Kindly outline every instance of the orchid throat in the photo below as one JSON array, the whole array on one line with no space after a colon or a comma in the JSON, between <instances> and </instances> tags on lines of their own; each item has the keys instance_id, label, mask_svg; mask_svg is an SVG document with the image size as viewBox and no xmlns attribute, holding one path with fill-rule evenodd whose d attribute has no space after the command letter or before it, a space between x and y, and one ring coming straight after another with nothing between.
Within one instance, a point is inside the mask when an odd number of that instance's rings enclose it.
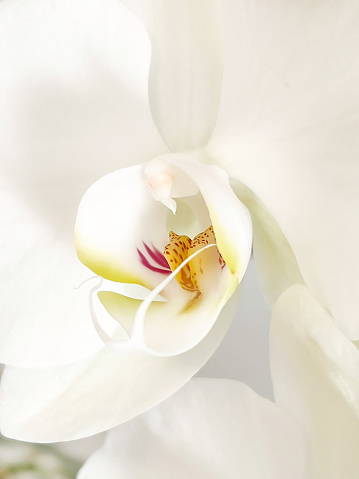
<instances>
[{"instance_id":1,"label":"orchid throat","mask_svg":"<svg viewBox=\"0 0 359 479\"><path fill-rule=\"evenodd\" d=\"M225 266L225 263L217 247L213 226L195 236L192 241L188 236L183 235L179 235L172 231L169 234L169 242L164 249L163 255L155 246L150 247L144 243L145 252L152 261L152 264L139 249L137 250L142 264L151 270L159 273L169 275L183 264L183 266L175 276L178 284L184 290L195 294L198 298L203 291L204 285L206 281L205 275L213 273L214 269L222 271ZM210 245L214 245L214 248L206 248ZM197 253L206 247L202 253Z\"/></svg>"}]
</instances>

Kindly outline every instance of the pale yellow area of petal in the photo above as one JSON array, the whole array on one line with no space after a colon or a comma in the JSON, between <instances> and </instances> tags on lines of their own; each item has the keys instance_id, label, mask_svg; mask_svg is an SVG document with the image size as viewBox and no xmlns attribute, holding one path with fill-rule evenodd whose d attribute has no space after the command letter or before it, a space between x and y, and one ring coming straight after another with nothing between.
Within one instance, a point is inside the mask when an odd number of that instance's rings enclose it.
<instances>
[{"instance_id":1,"label":"pale yellow area of petal","mask_svg":"<svg viewBox=\"0 0 359 479\"><path fill-rule=\"evenodd\" d=\"M100 252L85 246L86 245L85 241L81 240L75 229L76 252L80 261L84 264L96 274L111 281L126 283L132 283L141 285L148 288L150 286L145 282L143 277L139 276L136 272L132 272L128 270L122 269L116 263L111 262L111 258L107 258L103 251Z\"/></svg>"},{"instance_id":2,"label":"pale yellow area of petal","mask_svg":"<svg viewBox=\"0 0 359 479\"><path fill-rule=\"evenodd\" d=\"M80 261L101 277L115 282L136 283L151 288L160 282L162 277L157 271L153 271L141 262L138 250L145 243L163 248L167 241L166 219L168 210L160 203L154 200L148 186L143 179L140 165L116 171L101 178L88 189L81 201L78 209L75 228L75 238L76 250Z\"/></svg>"},{"instance_id":3,"label":"pale yellow area of petal","mask_svg":"<svg viewBox=\"0 0 359 479\"><path fill-rule=\"evenodd\" d=\"M232 244L231 238L230 231L226 230L224 226L217 216L213 207L212 208L207 200L207 205L210 212L211 217L212 221L215 226L217 243L221 252L221 254L226 264L230 270L232 274L236 274L240 268L240 256L234 242Z\"/></svg>"},{"instance_id":4,"label":"pale yellow area of petal","mask_svg":"<svg viewBox=\"0 0 359 479\"><path fill-rule=\"evenodd\" d=\"M116 320L119 322L129 336L131 336L136 313L142 301L143 300L128 297L120 294L107 291L99 291L98 297L108 313ZM151 303L149 310L149 314L157 314L160 312L159 307L163 306L165 303L156 301Z\"/></svg>"}]
</instances>

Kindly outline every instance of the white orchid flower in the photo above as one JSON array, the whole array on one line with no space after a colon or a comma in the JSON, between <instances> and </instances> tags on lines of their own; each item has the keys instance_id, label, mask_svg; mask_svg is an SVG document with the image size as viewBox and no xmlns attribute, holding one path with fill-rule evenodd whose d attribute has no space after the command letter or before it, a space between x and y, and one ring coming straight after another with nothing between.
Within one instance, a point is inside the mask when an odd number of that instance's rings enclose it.
<instances>
[{"instance_id":1,"label":"white orchid flower","mask_svg":"<svg viewBox=\"0 0 359 479\"><path fill-rule=\"evenodd\" d=\"M225 250L231 235L220 236L222 216L211 215L221 204L210 205L200 183L215 170L195 162L222 164L238 182L232 186L251 212L254 226L254 249L267 295L272 303L292 284L305 282L332 312L339 326L354 340L359 330L351 311L357 299L354 290L338 283L329 273L334 264L349 278L357 254L340 247L348 231L354 246L359 233L351 220L357 203L355 165L347 175L331 161L329 178L322 182L328 156L348 144L348 158L354 158L358 141L338 115L334 100L342 105L343 120L355 121L353 96L356 66L354 15L348 15L338 24L346 5L330 6L315 3L305 32L302 27L309 14L305 5L276 6L257 4L250 9L238 2L129 2L146 26L152 50L144 26L118 2L86 2L38 3L4 2L0 4L5 65L6 111L11 107L12 116L1 122L8 161L2 194L9 207L5 210L7 255L3 259L8 278L2 296L6 318L2 323L0 354L8 366L2 381L1 420L4 433L20 438L45 441L78 437L109 428L155 404L180 387L215 350L228 326L229 316L226 310L214 321L235 280L239 282L246 262L231 270L231 258L240 259L241 242L229 253ZM108 332L116 322L96 324L103 338L98 338L90 320L87 302L90 285L72 291L89 273L74 261L70 229L81 194L95 179L121 166L162 160L174 165L179 153L186 155L179 167L200 191L213 226L218 249L229 271L208 323L193 324L192 335L159 344L155 318L148 329L139 315L134 331L121 321L121 338ZM125 235L103 237L85 211L89 204L102 227L109 216L100 205L121 192L106 189L116 176L110 176L90 189L79 212L77 245L80 257L104 277L109 272L108 261L103 271L91 262L92 253L121 250ZM147 206L166 212L176 199L156 187L157 175ZM145 241L145 245L131 244L136 252L157 255L146 235L128 235L129 241ZM144 257L138 281L152 287L162 284L146 266ZM331 234L337 225L326 208L343 213L341 234ZM335 58L344 59L340 69L326 43L335 30ZM120 349L128 337L142 347L134 353ZM109 311L115 297L108 287L100 298ZM289 240L289 245L278 226L256 195L269 206ZM124 175L140 175L139 167L116 174L122 187ZM310 212L314 236L303 227ZM185 161L202 172L192 178ZM124 204L117 206L121 220L127 218ZM200 289L202 306L207 307L206 292ZM15 25L22 19L21 37L17 37ZM173 280L181 299L187 293ZM165 299L173 294L167 287L161 290ZM344 290L333 298L334 284ZM177 176L165 170L165 175L176 183ZM343 184L348 190L340 200L334 192L341 194ZM235 238L241 221L234 219ZM26 107L33 123L24 121ZM185 204L191 196L180 192ZM233 200L238 210L245 212L239 202ZM212 225L207 223L192 238ZM317 153L309 155L302 159L311 148ZM131 271L131 258L124 247ZM101 197L92 193L99 187ZM242 246L248 248L248 235ZM63 132L64 142L57 140ZM90 229L92 236L82 234Z\"/></svg>"},{"instance_id":2,"label":"white orchid flower","mask_svg":"<svg viewBox=\"0 0 359 479\"><path fill-rule=\"evenodd\" d=\"M98 293L100 300L108 312L117 319L122 327L117 340L106 332L97 321L96 312L92 312L97 329L104 342L117 347L119 351L138 351L168 357L184 353L199 344L212 328L220 312L238 286L244 274L251 254L252 240L251 220L246 209L231 190L225 173L217 167L208 167L180 155L164 155L143 166L137 166L118 171L101 179L86 194L80 204L75 227L75 234L78 255L82 262L102 278L125 284L125 291L132 284L142 285L149 290L143 301L106 290ZM154 301L160 293L165 301Z\"/></svg>"}]
</instances>

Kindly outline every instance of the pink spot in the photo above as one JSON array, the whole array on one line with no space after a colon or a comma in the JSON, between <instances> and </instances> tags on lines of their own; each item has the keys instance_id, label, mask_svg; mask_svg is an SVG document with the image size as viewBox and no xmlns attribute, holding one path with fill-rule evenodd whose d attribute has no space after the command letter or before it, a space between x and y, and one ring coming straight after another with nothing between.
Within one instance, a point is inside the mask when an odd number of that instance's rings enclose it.
<instances>
[{"instance_id":1,"label":"pink spot","mask_svg":"<svg viewBox=\"0 0 359 479\"><path fill-rule=\"evenodd\" d=\"M146 267L152 271L167 275L171 273L171 270L166 260L159 250L152 245L152 249L145 243L143 242L146 251L145 252L149 256L148 260L145 255L137 248L138 253L140 258L140 262ZM149 260L152 260L152 265Z\"/></svg>"},{"instance_id":2,"label":"pink spot","mask_svg":"<svg viewBox=\"0 0 359 479\"><path fill-rule=\"evenodd\" d=\"M168 268L168 264L164 256L157 248L152 245L152 249L147 245L143 242L147 252L154 261L159 265L166 269Z\"/></svg>"}]
</instances>

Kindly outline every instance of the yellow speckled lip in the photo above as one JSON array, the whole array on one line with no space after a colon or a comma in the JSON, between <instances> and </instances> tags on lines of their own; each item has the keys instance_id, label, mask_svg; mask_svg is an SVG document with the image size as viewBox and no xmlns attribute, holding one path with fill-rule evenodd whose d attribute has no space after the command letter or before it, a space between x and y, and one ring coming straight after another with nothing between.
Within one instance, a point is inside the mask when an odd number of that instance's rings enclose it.
<instances>
[{"instance_id":1,"label":"yellow speckled lip","mask_svg":"<svg viewBox=\"0 0 359 479\"><path fill-rule=\"evenodd\" d=\"M182 235L178 235L172 231L169 234L169 242L164 250L164 255L172 272L195 252L210 244L216 245L216 241L212 225L204 231L198 234L191 240L188 236ZM201 293L201 289L200 284L201 278L205 274L206 262L213 251L206 250L203 254L194 258L179 271L181 272L176 275L176 279L181 288L190 292L197 293L197 298ZM222 268L223 260L216 246L215 249L218 261L218 268Z\"/></svg>"}]
</instances>

